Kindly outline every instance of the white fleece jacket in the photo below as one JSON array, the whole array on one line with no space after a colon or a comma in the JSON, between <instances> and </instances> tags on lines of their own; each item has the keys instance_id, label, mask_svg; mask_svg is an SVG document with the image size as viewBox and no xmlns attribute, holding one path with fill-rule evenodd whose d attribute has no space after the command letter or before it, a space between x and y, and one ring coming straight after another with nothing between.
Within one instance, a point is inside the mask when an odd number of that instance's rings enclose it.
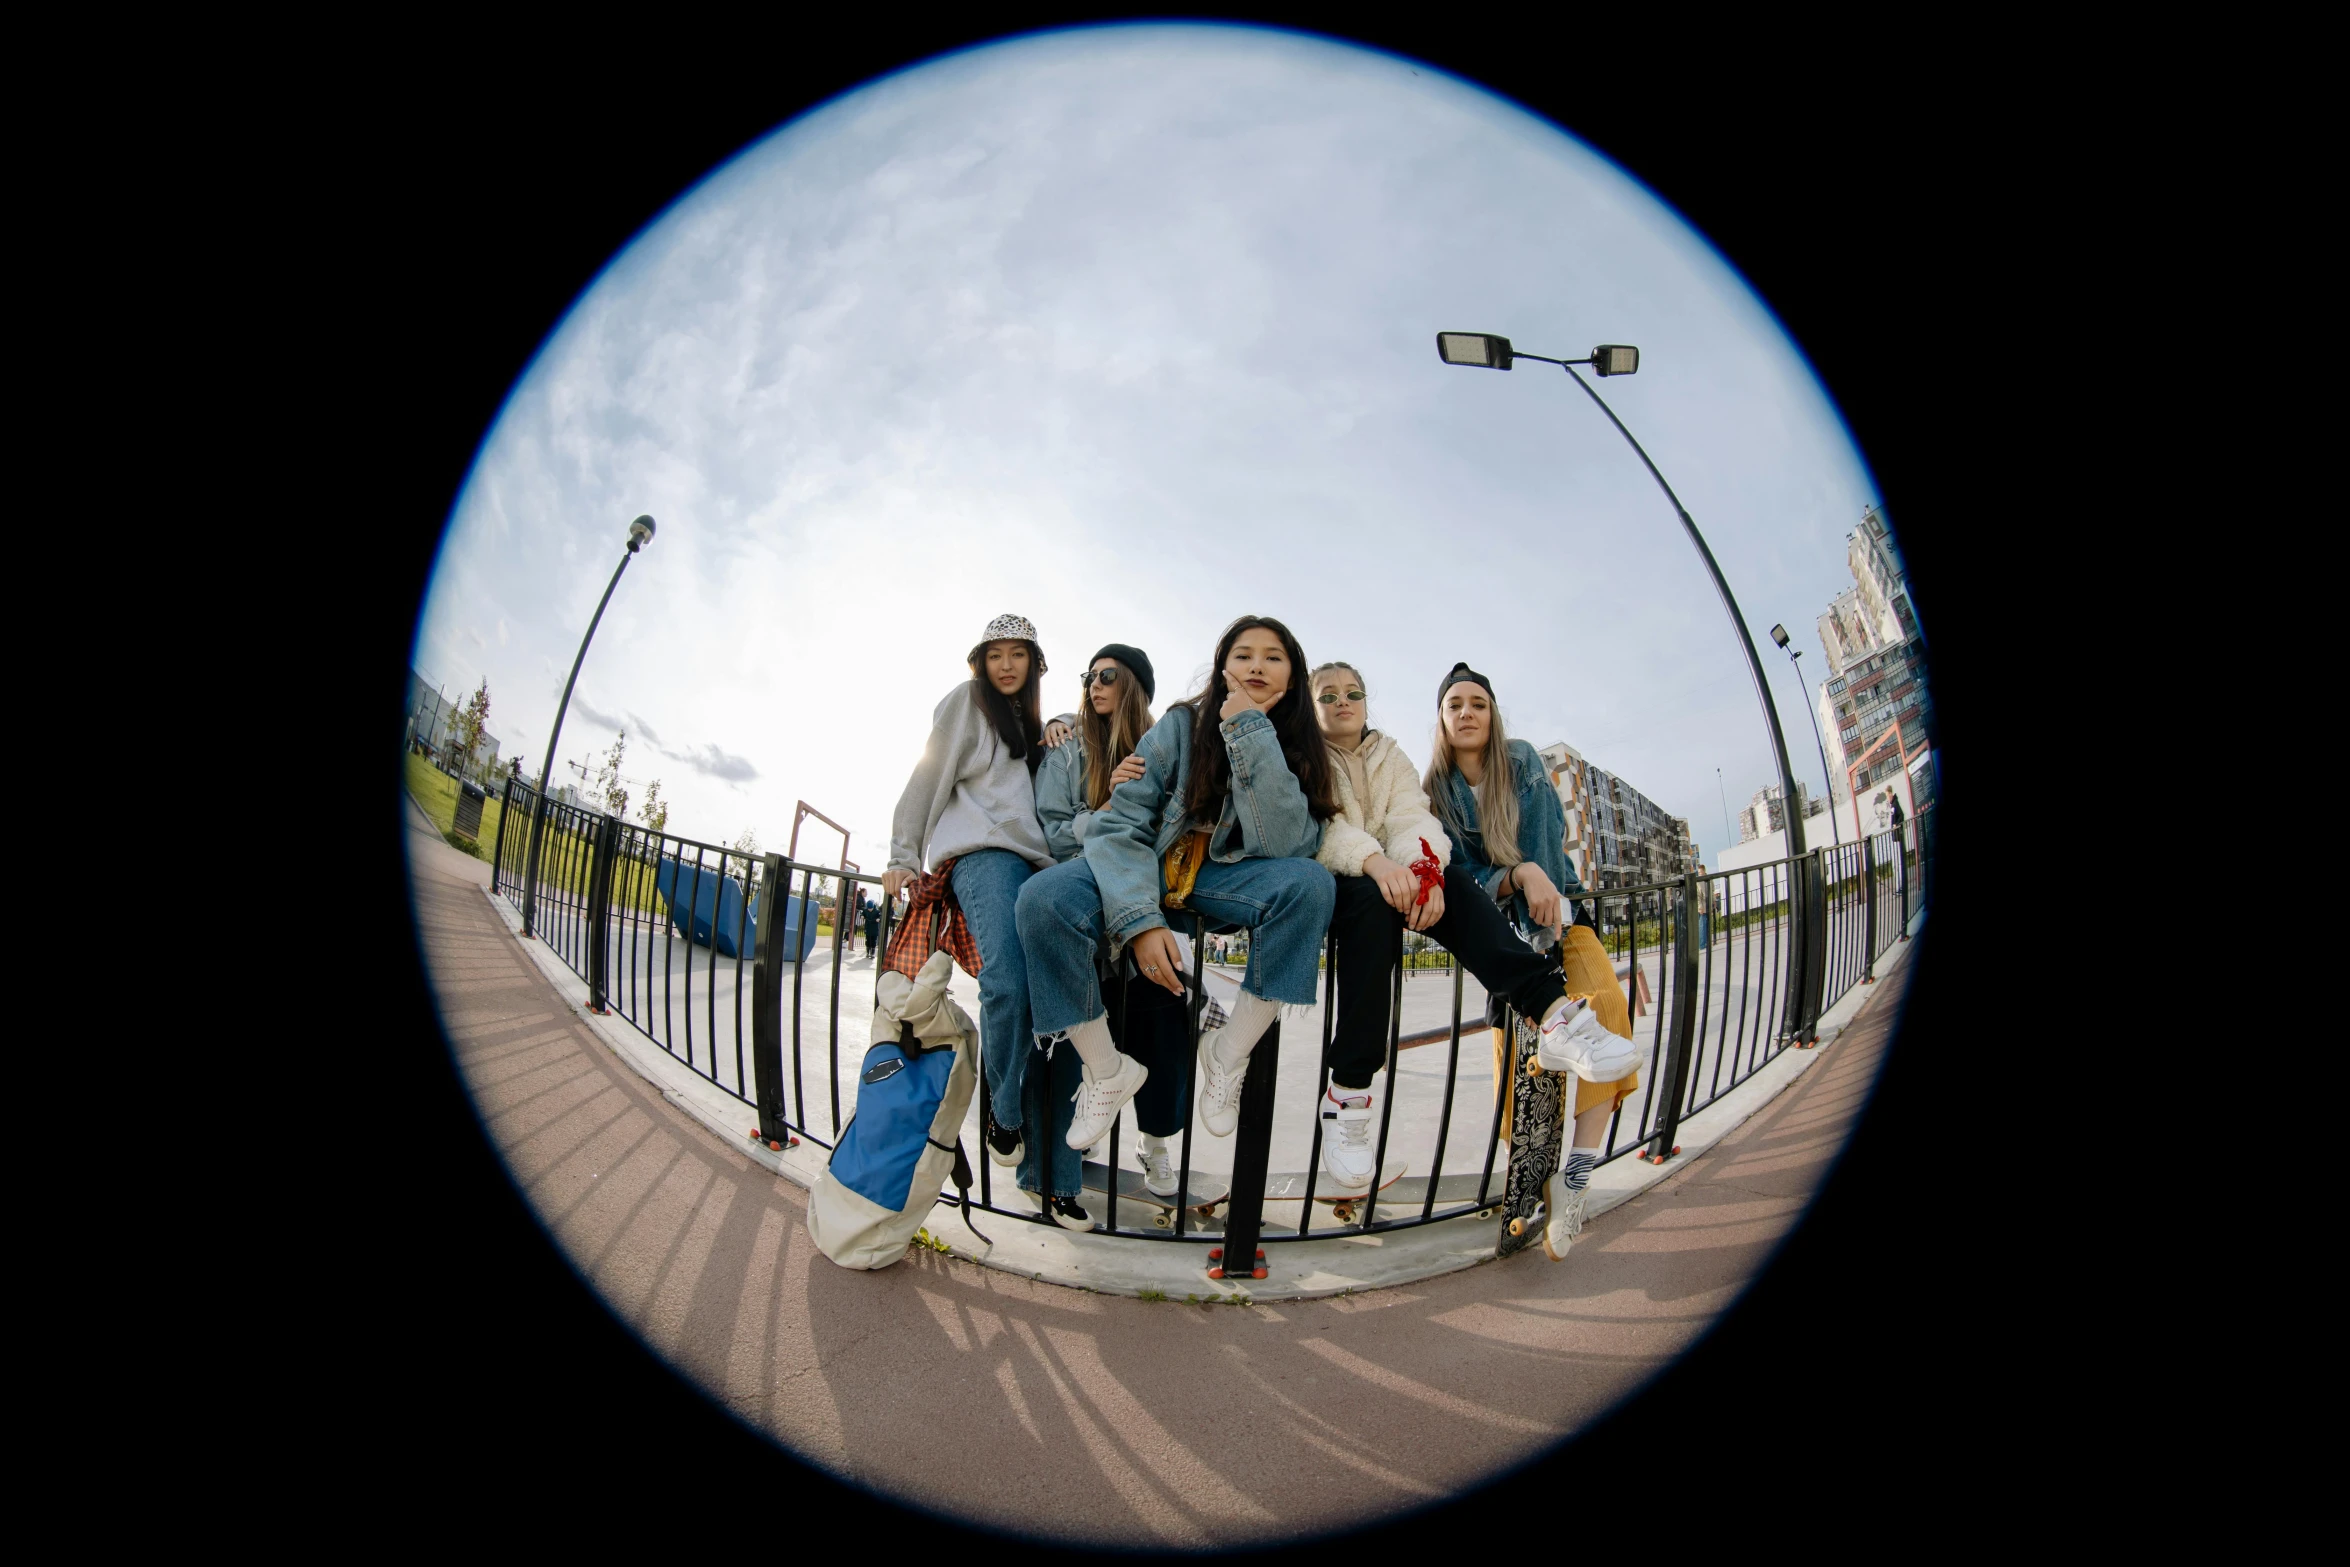
<instances>
[{"instance_id":1,"label":"white fleece jacket","mask_svg":"<svg viewBox=\"0 0 2350 1567\"><path fill-rule=\"evenodd\" d=\"M1368 799L1358 798L1344 756L1333 748L1331 756L1341 811L1327 822L1316 861L1337 875L1360 876L1367 858L1378 852L1406 867L1421 856L1420 839L1425 837L1440 866L1449 863L1451 847L1424 794L1417 771L1394 740L1374 729L1366 732L1355 755L1368 779Z\"/></svg>"}]
</instances>

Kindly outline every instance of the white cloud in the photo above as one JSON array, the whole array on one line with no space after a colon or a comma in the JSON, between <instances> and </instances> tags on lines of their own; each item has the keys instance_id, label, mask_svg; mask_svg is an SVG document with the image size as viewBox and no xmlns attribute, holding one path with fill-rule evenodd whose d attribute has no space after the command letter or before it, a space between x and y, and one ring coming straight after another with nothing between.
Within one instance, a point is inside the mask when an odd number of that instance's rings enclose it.
<instances>
[{"instance_id":1,"label":"white cloud","mask_svg":"<svg viewBox=\"0 0 2350 1567\"><path fill-rule=\"evenodd\" d=\"M798 798L851 825L854 857L878 865L896 795L978 629L1007 608L1037 621L1051 662L1050 704L1073 707L1083 658L1110 639L1143 645L1159 667L1161 703L1183 693L1225 621L1244 610L1286 618L1313 655L1361 662L1380 722L1423 759L1437 674L1462 657L1493 675L1514 733L1574 743L1719 842L1718 765L1735 806L1772 773L1747 671L1707 576L1646 472L1581 392L1536 364L1502 375L1443 368L1432 350L1438 328L1504 330L1530 350L1572 355L1601 340L1641 344L1642 374L1604 388L1699 520L1757 633L1779 619L1808 647L1816 614L1845 583L1842 538L1871 496L1861 462L1792 345L1718 258L1634 183L1558 131L1462 84L1365 52L1253 29L1141 28L1046 36L959 55L842 99L744 153L647 231L584 295L507 405L455 513L416 652L433 678L491 681L507 731L544 734L575 647L639 511L662 525L613 595L566 727L566 753L622 727L675 766L672 828L716 840L750 813L780 840ZM1799 776L1812 772L1802 694L1772 671ZM496 624L496 646L450 629Z\"/></svg>"}]
</instances>

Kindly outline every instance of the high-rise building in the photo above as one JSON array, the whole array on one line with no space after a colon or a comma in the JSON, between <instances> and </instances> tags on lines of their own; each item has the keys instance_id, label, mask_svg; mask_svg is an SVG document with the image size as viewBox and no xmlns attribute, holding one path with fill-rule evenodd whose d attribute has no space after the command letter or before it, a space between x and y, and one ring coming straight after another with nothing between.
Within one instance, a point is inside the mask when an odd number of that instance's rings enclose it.
<instances>
[{"instance_id":1,"label":"high-rise building","mask_svg":"<svg viewBox=\"0 0 2350 1567\"><path fill-rule=\"evenodd\" d=\"M1920 639L1899 554L1881 510L1873 505L1865 509L1860 526L1847 535L1849 568L1855 585L1835 597L1817 624L1828 667L1816 695L1821 734L1828 754L1830 800L1840 802L1851 796L1847 773L1865 759L1869 773L1880 773L1887 745L1896 757L1924 755L1929 704Z\"/></svg>"},{"instance_id":2,"label":"high-rise building","mask_svg":"<svg viewBox=\"0 0 2350 1567\"><path fill-rule=\"evenodd\" d=\"M1697 864L1696 847L1686 819L1668 815L1661 807L1619 777L1591 764L1574 748L1560 741L1540 749L1566 816L1564 848L1568 862L1583 885L1591 891L1672 881Z\"/></svg>"},{"instance_id":3,"label":"high-rise building","mask_svg":"<svg viewBox=\"0 0 2350 1567\"><path fill-rule=\"evenodd\" d=\"M1768 833L1785 831L1787 823L1783 789L1772 783L1758 790L1737 817L1741 843L1752 842ZM1809 796L1807 787L1799 781L1795 787L1805 821L1827 810L1827 802ZM1806 828L1807 840L1812 831Z\"/></svg>"}]
</instances>

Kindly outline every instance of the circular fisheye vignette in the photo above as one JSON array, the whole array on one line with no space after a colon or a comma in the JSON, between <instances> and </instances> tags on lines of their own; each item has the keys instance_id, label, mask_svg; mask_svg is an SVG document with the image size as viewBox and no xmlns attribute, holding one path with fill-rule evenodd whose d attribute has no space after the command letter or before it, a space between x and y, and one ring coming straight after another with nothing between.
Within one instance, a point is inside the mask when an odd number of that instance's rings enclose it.
<instances>
[{"instance_id":1,"label":"circular fisheye vignette","mask_svg":"<svg viewBox=\"0 0 2350 1567\"><path fill-rule=\"evenodd\" d=\"M763 137L711 172L666 207L663 212L645 226L616 256L613 265L617 265L636 244L647 234L657 229L673 214L690 205L696 194L708 186L710 182L736 163L742 157L754 149L764 146L777 137L821 111L867 91L882 82L898 79L912 74L933 65L986 50L1003 49L1041 38L1064 38L1078 35L1120 31L1131 27L1149 24L1122 24L1117 28L1103 27L1076 29L1064 29L1043 33L1025 35L1016 38L994 41L918 63L843 92L804 115L795 116L794 120ZM1304 40L1335 47L1362 50L1363 46L1317 34L1301 33L1278 29L1249 28L1245 29L1218 29L1224 31L1262 32L1288 38ZM514 397L536 372L549 347L562 333L563 327L559 323L556 330L550 333L548 340L533 357L532 363L517 380L515 393L510 393L506 403L501 405L500 418L511 405ZM1711 244L1694 226L1690 225L1644 185L1624 173L1623 178L1645 192L1680 223L1690 236L1711 250ZM1434 67L1419 66L1437 75L1444 76L1456 84L1480 95L1507 103L1507 99L1471 82L1467 82L1451 73L1443 72ZM582 294L582 302L593 294L613 269L608 265ZM1519 109L1520 113L1553 130L1560 129L1546 119L1534 115L1513 103L1510 107ZM1759 306L1767 312L1769 307L1748 285L1748 292ZM494 436L498 424L493 420L492 434L485 437L482 447L486 450ZM1732 276L1736 276L1735 270L1715 252L1718 261ZM1387 58L1402 59L1385 51L1363 50L1363 52L1387 54ZM445 531L442 545L444 556L448 545L448 538ZM1808 362L1798 353L1797 357L1809 371ZM475 465L478 470L481 454L477 451ZM775 1440L771 1433L761 1432L771 1440ZM1845 430L1845 439L1850 442L1849 430ZM436 559L436 581L440 562ZM473 474L469 471L468 484L472 482ZM1828 400L1828 407L1834 408L1833 400ZM1568 135L1570 140L1575 140L1570 133L1560 132ZM571 317L567 311L566 322ZM419 634L421 635L421 614ZM939 1516L953 1516L946 1513ZM579 308L576 303L572 310ZM428 589L428 602L431 595ZM1784 336L1784 327L1781 331Z\"/></svg>"}]
</instances>

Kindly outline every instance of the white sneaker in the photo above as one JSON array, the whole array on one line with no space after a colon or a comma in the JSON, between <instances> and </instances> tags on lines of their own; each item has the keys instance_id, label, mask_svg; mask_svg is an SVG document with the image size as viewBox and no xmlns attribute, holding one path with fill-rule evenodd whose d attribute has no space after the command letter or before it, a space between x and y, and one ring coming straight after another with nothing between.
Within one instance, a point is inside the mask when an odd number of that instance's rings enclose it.
<instances>
[{"instance_id":1,"label":"white sneaker","mask_svg":"<svg viewBox=\"0 0 2350 1567\"><path fill-rule=\"evenodd\" d=\"M1589 1192L1588 1187L1569 1190L1563 1172L1553 1174L1545 1184L1546 1217L1543 1238L1546 1254L1554 1261L1564 1260L1574 1240L1582 1231Z\"/></svg>"},{"instance_id":2,"label":"white sneaker","mask_svg":"<svg viewBox=\"0 0 2350 1567\"><path fill-rule=\"evenodd\" d=\"M1147 1189L1157 1196L1170 1198L1178 1191L1179 1173L1173 1149L1167 1145L1154 1149L1138 1147L1137 1155Z\"/></svg>"},{"instance_id":3,"label":"white sneaker","mask_svg":"<svg viewBox=\"0 0 2350 1567\"><path fill-rule=\"evenodd\" d=\"M1324 1171L1333 1185L1345 1190L1362 1190L1370 1185L1375 1171L1371 1106L1367 1095L1359 1103L1335 1104L1325 1095L1321 1108L1322 1129L1321 1162Z\"/></svg>"},{"instance_id":4,"label":"white sneaker","mask_svg":"<svg viewBox=\"0 0 2350 1567\"><path fill-rule=\"evenodd\" d=\"M1214 1030L1202 1034L1198 1050L1198 1087L1203 1121L1210 1134L1219 1137L1230 1136L1236 1128L1239 1103L1247 1069L1247 1058L1228 1070L1218 1062L1216 1050L1222 1031Z\"/></svg>"},{"instance_id":5,"label":"white sneaker","mask_svg":"<svg viewBox=\"0 0 2350 1567\"><path fill-rule=\"evenodd\" d=\"M1119 1070L1108 1079L1096 1082L1091 1066L1081 1066L1081 1084L1072 1096L1076 1107L1065 1139L1069 1147L1079 1150L1090 1149L1104 1137L1119 1111L1147 1080L1149 1071L1138 1059L1119 1053Z\"/></svg>"},{"instance_id":6,"label":"white sneaker","mask_svg":"<svg viewBox=\"0 0 2350 1567\"><path fill-rule=\"evenodd\" d=\"M1541 1026L1536 1060L1547 1071L1572 1072L1588 1082L1613 1082L1635 1069L1639 1056L1633 1042L1604 1027L1586 1001L1569 1001Z\"/></svg>"}]
</instances>

